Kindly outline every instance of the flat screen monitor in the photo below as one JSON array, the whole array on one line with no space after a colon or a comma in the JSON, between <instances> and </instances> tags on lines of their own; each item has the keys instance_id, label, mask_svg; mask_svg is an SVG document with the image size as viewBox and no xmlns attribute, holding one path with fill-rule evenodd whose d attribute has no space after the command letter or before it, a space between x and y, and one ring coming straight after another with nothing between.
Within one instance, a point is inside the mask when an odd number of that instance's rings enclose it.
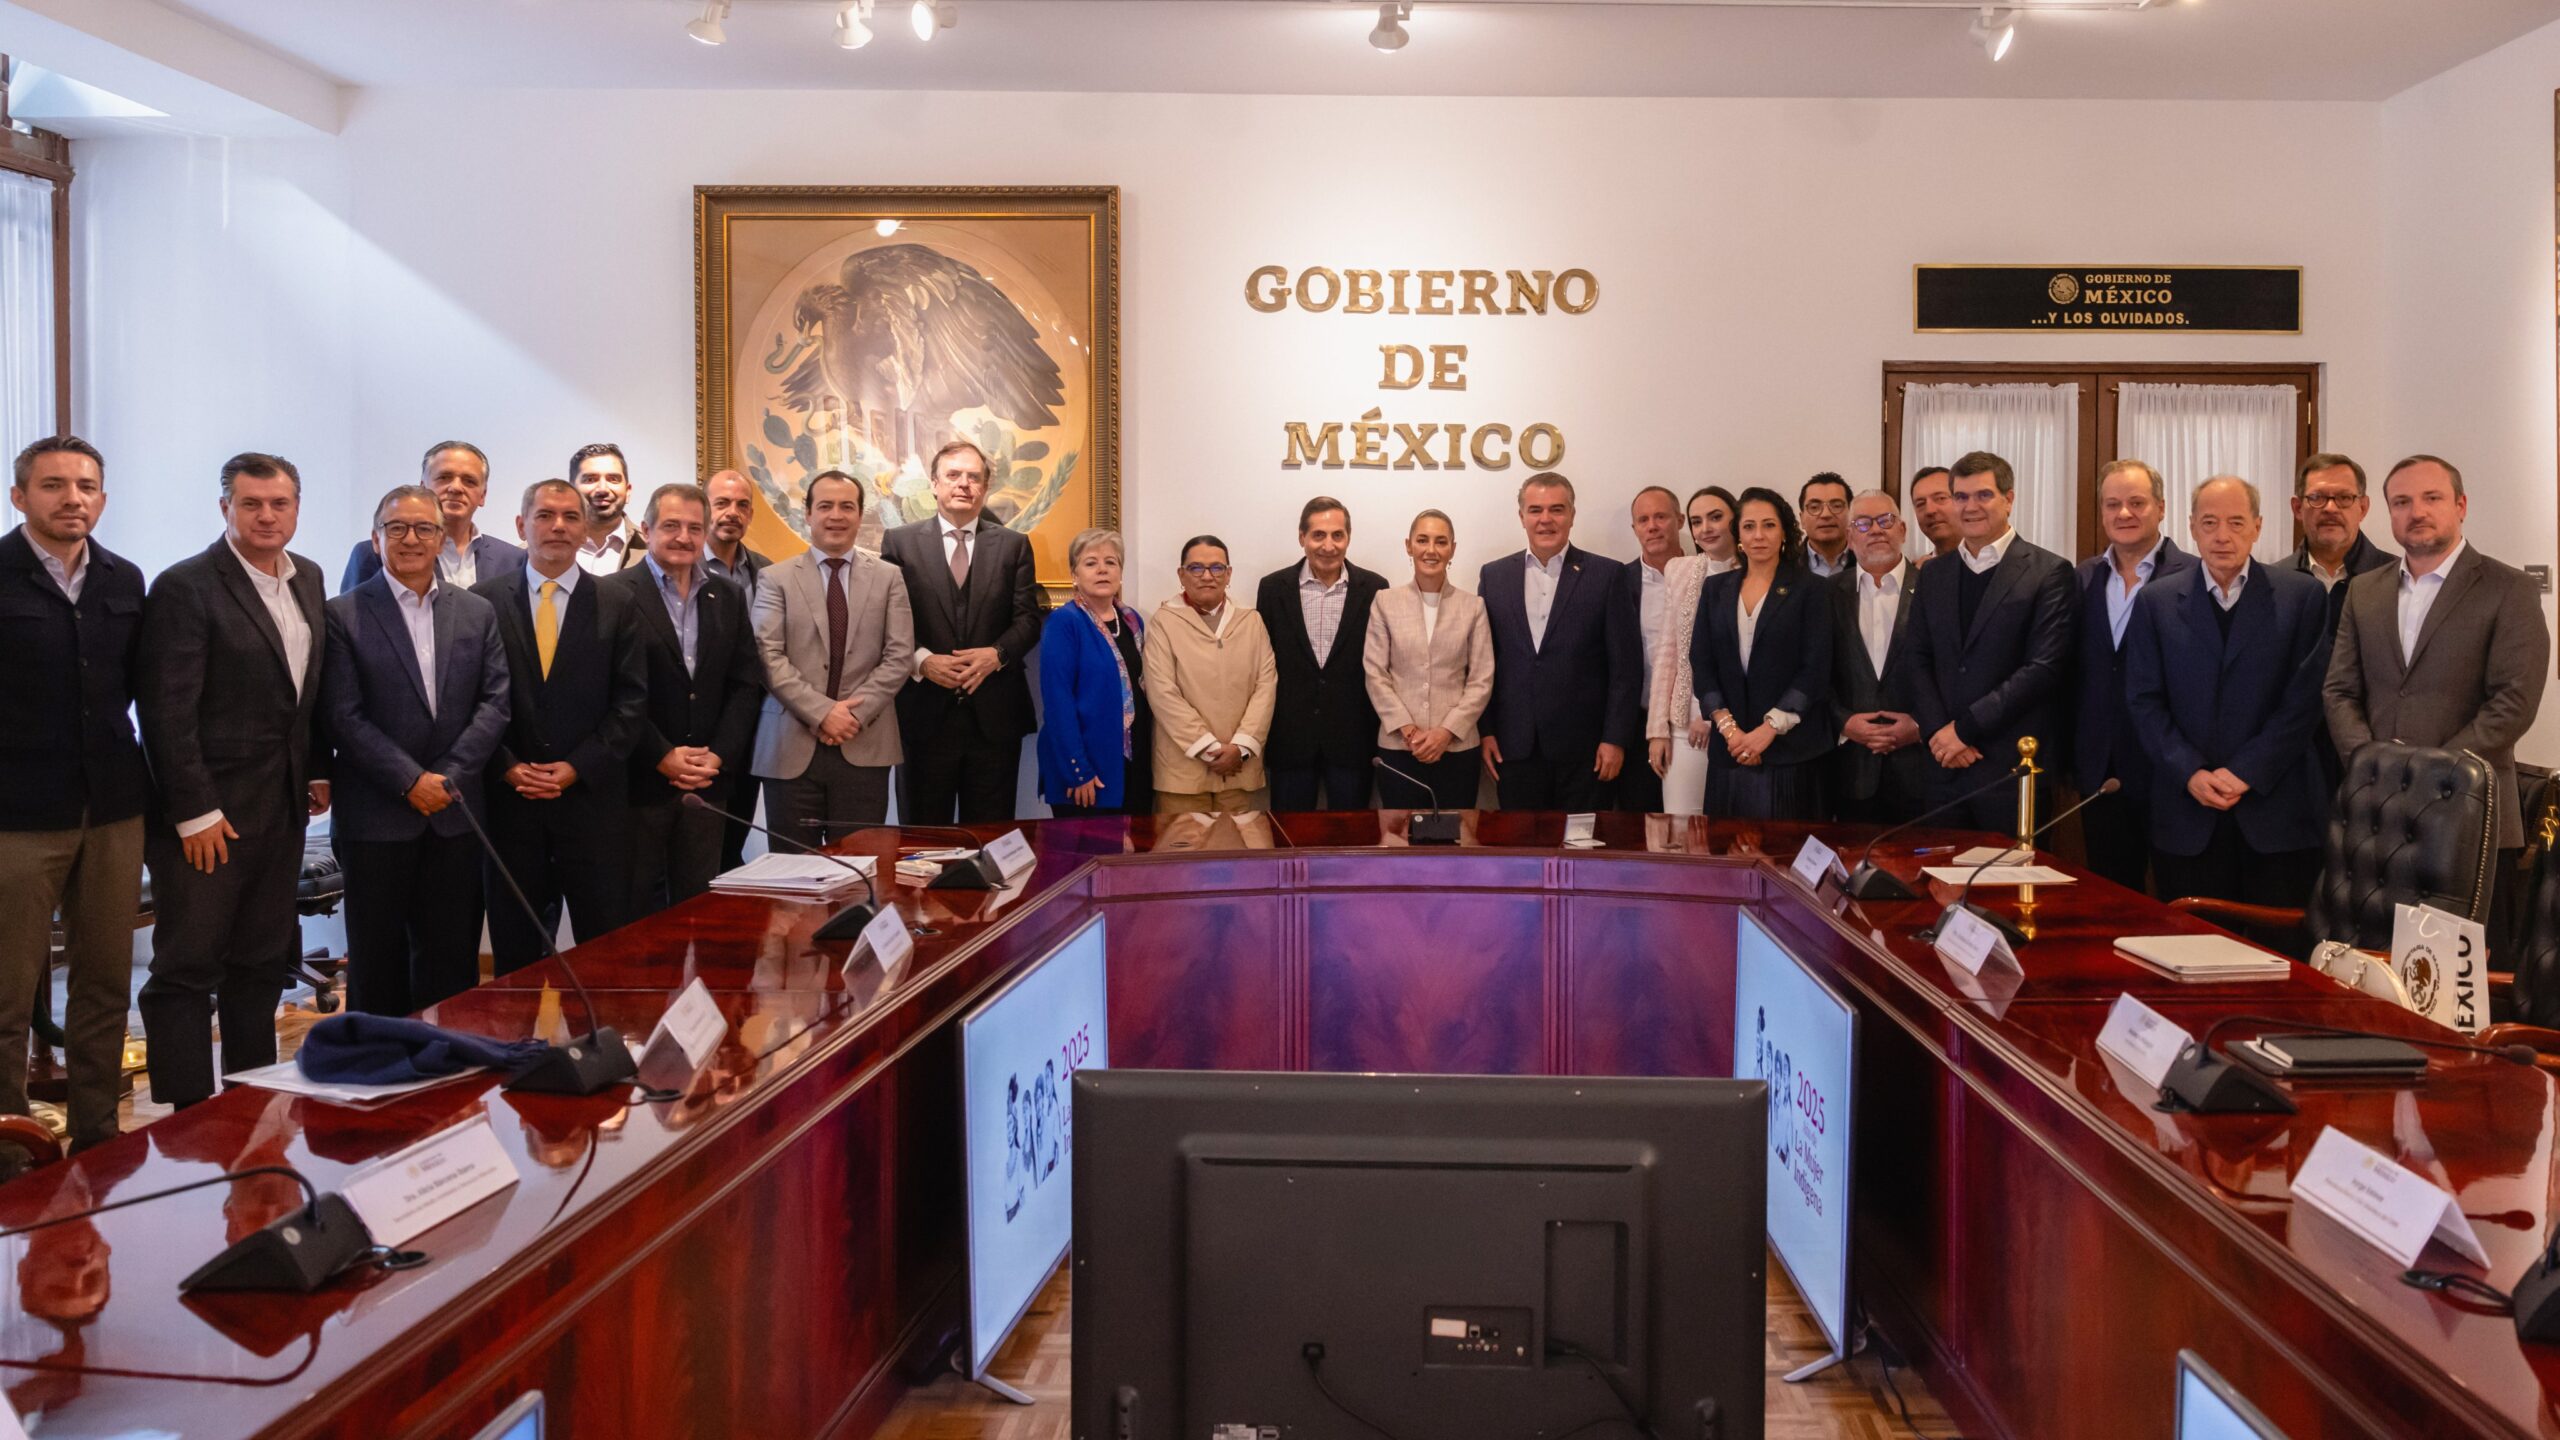
<instances>
[{"instance_id":1,"label":"flat screen monitor","mask_svg":"<svg viewBox=\"0 0 2560 1440\"><path fill-rule=\"evenodd\" d=\"M2182 1351L2178 1357L2178 1368L2175 1440L2288 1440L2284 1433L2272 1424L2192 1351Z\"/></svg>"},{"instance_id":2,"label":"flat screen monitor","mask_svg":"<svg viewBox=\"0 0 2560 1440\"><path fill-rule=\"evenodd\" d=\"M1737 909L1735 1070L1738 1077L1763 1080L1768 1088L1767 1216L1770 1244L1838 1356L1845 1354L1850 1334L1850 1167L1857 1028L1855 1011L1778 941L1752 911Z\"/></svg>"},{"instance_id":3,"label":"flat screen monitor","mask_svg":"<svg viewBox=\"0 0 2560 1440\"><path fill-rule=\"evenodd\" d=\"M1068 1249L1071 1225L1072 1134L1070 1077L1079 1068L1107 1066L1107 995L1104 920L1098 915L1045 956L1031 963L962 1019L958 1032L962 1062L968 1309L968 1375L979 1378Z\"/></svg>"},{"instance_id":4,"label":"flat screen monitor","mask_svg":"<svg viewBox=\"0 0 2560 1440\"><path fill-rule=\"evenodd\" d=\"M1628 1434L1631 1410L1658 1435L1753 1440L1763 1434L1765 1087L1749 1080L1111 1071L1076 1075L1074 1434L1120 1440L1209 1440L1390 1435L1402 1440Z\"/></svg>"},{"instance_id":5,"label":"flat screen monitor","mask_svg":"<svg viewBox=\"0 0 2560 1440\"><path fill-rule=\"evenodd\" d=\"M472 1440L543 1440L546 1434L544 1398L542 1392L534 1391L522 1395L475 1435Z\"/></svg>"}]
</instances>

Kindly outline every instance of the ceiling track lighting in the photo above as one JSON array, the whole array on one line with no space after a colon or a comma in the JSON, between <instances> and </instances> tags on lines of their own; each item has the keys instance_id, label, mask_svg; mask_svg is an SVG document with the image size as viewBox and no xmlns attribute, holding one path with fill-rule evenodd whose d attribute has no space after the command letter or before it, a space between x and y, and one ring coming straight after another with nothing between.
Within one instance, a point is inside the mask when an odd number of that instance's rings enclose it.
<instances>
[{"instance_id":1,"label":"ceiling track lighting","mask_svg":"<svg viewBox=\"0 0 2560 1440\"><path fill-rule=\"evenodd\" d=\"M731 0L705 0L700 16L685 27L685 33L697 42L714 47L724 44L726 38L723 24L731 8Z\"/></svg>"},{"instance_id":2,"label":"ceiling track lighting","mask_svg":"<svg viewBox=\"0 0 2560 1440\"><path fill-rule=\"evenodd\" d=\"M868 23L874 8L874 0L843 0L838 13L836 28L838 46L848 50L855 50L866 46L874 37Z\"/></svg>"},{"instance_id":3,"label":"ceiling track lighting","mask_svg":"<svg viewBox=\"0 0 2560 1440\"><path fill-rule=\"evenodd\" d=\"M1391 0L1379 5L1377 23L1368 36L1369 43L1380 52L1392 53L1402 49L1409 43L1410 35L1403 22L1411 16L1413 8L1411 0Z\"/></svg>"},{"instance_id":4,"label":"ceiling track lighting","mask_svg":"<svg viewBox=\"0 0 2560 1440\"><path fill-rule=\"evenodd\" d=\"M1985 6L1969 27L1970 37L1983 48L1991 61L1997 64L2012 49L2016 36L2016 15L2014 11Z\"/></svg>"},{"instance_id":5,"label":"ceiling track lighting","mask_svg":"<svg viewBox=\"0 0 2560 1440\"><path fill-rule=\"evenodd\" d=\"M956 24L957 0L915 0L910 9L911 29L919 41L929 42L938 30L952 29Z\"/></svg>"}]
</instances>

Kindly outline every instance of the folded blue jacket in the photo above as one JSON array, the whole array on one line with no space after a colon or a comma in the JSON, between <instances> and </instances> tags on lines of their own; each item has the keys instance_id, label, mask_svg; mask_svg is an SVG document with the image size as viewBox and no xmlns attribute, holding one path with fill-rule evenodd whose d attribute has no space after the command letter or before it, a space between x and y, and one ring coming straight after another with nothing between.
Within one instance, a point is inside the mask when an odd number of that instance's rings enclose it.
<instances>
[{"instance_id":1,"label":"folded blue jacket","mask_svg":"<svg viewBox=\"0 0 2560 1440\"><path fill-rule=\"evenodd\" d=\"M296 1058L301 1073L310 1080L340 1084L390 1085L455 1074L474 1067L488 1067L510 1073L530 1063L547 1048L541 1040L495 1040L410 1019L351 1012L325 1017L310 1029Z\"/></svg>"}]
</instances>

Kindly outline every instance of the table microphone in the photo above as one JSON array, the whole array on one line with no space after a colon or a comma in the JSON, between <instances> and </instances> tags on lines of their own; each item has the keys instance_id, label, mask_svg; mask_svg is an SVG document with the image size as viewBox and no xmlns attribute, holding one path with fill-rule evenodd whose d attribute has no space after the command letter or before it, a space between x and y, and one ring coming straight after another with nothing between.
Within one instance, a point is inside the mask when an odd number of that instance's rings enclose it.
<instances>
[{"instance_id":1,"label":"table microphone","mask_svg":"<svg viewBox=\"0 0 2560 1440\"><path fill-rule=\"evenodd\" d=\"M866 887L866 900L848 905L832 916L815 931L815 938L827 940L858 939L876 915L879 900L876 888L869 873L839 856L811 846L711 804L694 791L682 795L679 803L688 808L706 812L756 831L796 851L824 859L858 876Z\"/></svg>"},{"instance_id":2,"label":"table microphone","mask_svg":"<svg viewBox=\"0 0 2560 1440\"><path fill-rule=\"evenodd\" d=\"M1424 789L1430 803L1428 812L1410 816L1408 822L1408 841L1414 844L1457 844L1461 837L1462 817L1442 809L1432 786L1426 781L1388 762L1382 756L1372 755L1373 768L1401 778Z\"/></svg>"},{"instance_id":3,"label":"table microphone","mask_svg":"<svg viewBox=\"0 0 2560 1440\"><path fill-rule=\"evenodd\" d=\"M1968 911L1998 929L2013 948L2027 943L2029 937L2014 924L2003 917L1969 903L1969 891L1982 872L2010 854L2013 849L2025 849L2028 863L2032 862L2034 841L2089 804L2122 788L2120 780L2110 776L2098 789L2039 826L2016 847L2005 847L1976 866L1967 876L1955 899L1942 913L1938 921L1914 934L1914 939L1934 943L1950 914L1959 909Z\"/></svg>"},{"instance_id":4,"label":"table microphone","mask_svg":"<svg viewBox=\"0 0 2560 1440\"><path fill-rule=\"evenodd\" d=\"M503 1088L543 1094L591 1095L637 1080L636 1064L619 1032L599 1024L597 1010L573 963L557 949L552 930L531 904L486 831L449 776L444 786L505 886L530 923L545 957L556 960L578 995L589 1029L584 1036L573 1036L565 1043L548 1047L539 1057L505 1081Z\"/></svg>"},{"instance_id":5,"label":"table microphone","mask_svg":"<svg viewBox=\"0 0 2560 1440\"><path fill-rule=\"evenodd\" d=\"M2529 1067L2537 1062L2536 1052L2528 1045L2485 1046L2476 1043L2394 1034L2240 1013L2220 1018L2180 1052L2161 1082L2157 1110L2202 1113L2298 1113L2294 1100L2270 1078L2213 1050L2214 1038L2232 1025L2250 1023L2281 1030L2383 1040L2491 1056Z\"/></svg>"},{"instance_id":6,"label":"table microphone","mask_svg":"<svg viewBox=\"0 0 2560 1440\"><path fill-rule=\"evenodd\" d=\"M923 888L951 890L993 890L1005 882L1001 868L985 854L983 842L972 832L962 827L898 822L848 822L811 817L800 822L807 828L841 836L868 830L934 832L949 837L957 836L973 853L957 859L941 862L941 872Z\"/></svg>"},{"instance_id":7,"label":"table microphone","mask_svg":"<svg viewBox=\"0 0 2560 1440\"><path fill-rule=\"evenodd\" d=\"M306 1195L306 1204L243 1238L178 1282L181 1293L196 1290L282 1290L308 1294L351 1267L368 1261L396 1269L410 1268L427 1260L421 1252L388 1250L375 1245L367 1227L348 1202L337 1193L322 1195L300 1171L286 1165L265 1165L240 1169L3 1230L0 1237L15 1236L231 1181L263 1175L281 1175L293 1179Z\"/></svg>"},{"instance_id":8,"label":"table microphone","mask_svg":"<svg viewBox=\"0 0 2560 1440\"><path fill-rule=\"evenodd\" d=\"M1859 854L1859 859L1844 887L1845 894L1862 900L1915 899L1919 896L1896 876L1875 866L1870 858L1882 840L1924 821L1946 813L2014 779L2025 772L2025 762L2020 762L2005 773L1980 786L1886 829L1869 841Z\"/></svg>"}]
</instances>

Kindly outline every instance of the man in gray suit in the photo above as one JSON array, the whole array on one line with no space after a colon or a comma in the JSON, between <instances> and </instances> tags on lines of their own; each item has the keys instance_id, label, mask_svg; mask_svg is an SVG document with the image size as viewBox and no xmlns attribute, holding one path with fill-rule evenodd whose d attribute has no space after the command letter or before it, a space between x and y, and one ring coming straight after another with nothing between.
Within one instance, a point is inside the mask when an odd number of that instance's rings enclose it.
<instances>
[{"instance_id":1,"label":"man in gray suit","mask_svg":"<svg viewBox=\"0 0 2560 1440\"><path fill-rule=\"evenodd\" d=\"M751 614L769 689L756 730L750 768L764 782L767 823L778 833L816 846L852 824L880 822L886 816L890 767L903 759L896 701L912 670L915 628L901 569L854 547L863 509L862 485L839 470L813 475L805 492L811 550L765 569L756 588Z\"/></svg>"},{"instance_id":2,"label":"man in gray suit","mask_svg":"<svg viewBox=\"0 0 2560 1440\"><path fill-rule=\"evenodd\" d=\"M2342 757L2375 738L2475 752L2494 765L2498 779L2498 843L2503 851L2522 847L2523 837L2513 749L2535 716L2552 660L2536 587L2522 572L2469 548L2462 533L2468 504L2458 469L2438 457L2416 454L2393 467L2383 486L2395 538L2405 553L2402 562L2351 578L2324 686L2328 726Z\"/></svg>"},{"instance_id":3,"label":"man in gray suit","mask_svg":"<svg viewBox=\"0 0 2560 1440\"><path fill-rule=\"evenodd\" d=\"M1918 568L1904 556L1905 526L1894 498L1872 488L1852 500L1846 523L1855 563L1830 578L1838 621L1834 641L1834 707L1844 716L1833 762L1833 793L1841 818L1894 824L1920 812L1932 769L1914 717L1889 707L1904 655L1903 638L1914 608L1908 603Z\"/></svg>"}]
</instances>

